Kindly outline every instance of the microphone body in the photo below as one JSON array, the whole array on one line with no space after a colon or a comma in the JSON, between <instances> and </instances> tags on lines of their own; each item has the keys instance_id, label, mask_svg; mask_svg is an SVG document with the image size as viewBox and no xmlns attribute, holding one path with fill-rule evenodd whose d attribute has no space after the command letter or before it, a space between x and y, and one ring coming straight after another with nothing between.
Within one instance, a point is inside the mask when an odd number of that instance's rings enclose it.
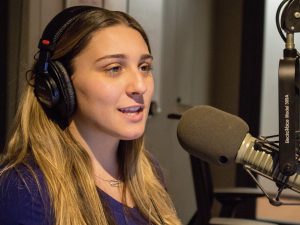
<instances>
[{"instance_id":1,"label":"microphone body","mask_svg":"<svg viewBox=\"0 0 300 225\"><path fill-rule=\"evenodd\" d=\"M178 140L181 145L188 153L209 163L220 165L226 165L232 163L239 163L261 175L276 182L277 186L284 186L300 193L300 177L297 171L293 176L284 176L279 169L279 151L276 146L272 145L266 141L254 138L249 133L249 128L245 121L238 117L210 106L197 106L188 110L182 115L177 128L177 134Z\"/></svg>"}]
</instances>

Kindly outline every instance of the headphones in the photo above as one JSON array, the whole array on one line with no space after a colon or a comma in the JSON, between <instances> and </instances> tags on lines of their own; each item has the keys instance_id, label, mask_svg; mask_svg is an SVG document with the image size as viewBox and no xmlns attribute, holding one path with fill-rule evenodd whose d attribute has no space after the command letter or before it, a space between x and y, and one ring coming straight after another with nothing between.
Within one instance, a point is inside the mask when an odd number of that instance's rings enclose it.
<instances>
[{"instance_id":1,"label":"headphones","mask_svg":"<svg viewBox=\"0 0 300 225\"><path fill-rule=\"evenodd\" d=\"M38 48L40 50L36 65L34 91L35 95L47 114L57 121L63 121L69 118L75 110L76 102L74 89L68 73L65 67L60 61L51 59L57 43L67 28L76 21L79 16L88 11L99 10L99 8L90 6L74 6L64 10L55 16L46 27L39 42Z\"/></svg>"}]
</instances>

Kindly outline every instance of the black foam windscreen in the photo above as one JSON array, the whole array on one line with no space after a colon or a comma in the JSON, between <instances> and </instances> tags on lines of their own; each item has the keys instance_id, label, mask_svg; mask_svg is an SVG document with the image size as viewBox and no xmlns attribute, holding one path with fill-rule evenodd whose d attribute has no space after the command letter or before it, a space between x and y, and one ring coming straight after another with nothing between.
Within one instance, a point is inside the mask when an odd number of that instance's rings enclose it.
<instances>
[{"instance_id":1,"label":"black foam windscreen","mask_svg":"<svg viewBox=\"0 0 300 225\"><path fill-rule=\"evenodd\" d=\"M222 165L234 162L237 153L245 137L249 130L247 123L240 118L236 116L212 107L203 105L194 107L188 110L182 115L177 128L177 136L180 144L190 154L207 162Z\"/></svg>"}]
</instances>

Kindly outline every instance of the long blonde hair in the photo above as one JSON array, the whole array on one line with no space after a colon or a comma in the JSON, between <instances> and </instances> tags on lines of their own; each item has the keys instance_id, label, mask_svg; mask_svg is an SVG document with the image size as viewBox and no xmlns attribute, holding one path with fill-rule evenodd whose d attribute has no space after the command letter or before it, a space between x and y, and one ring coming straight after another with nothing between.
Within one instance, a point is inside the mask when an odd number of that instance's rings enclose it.
<instances>
[{"instance_id":1,"label":"long blonde hair","mask_svg":"<svg viewBox=\"0 0 300 225\"><path fill-rule=\"evenodd\" d=\"M4 152L0 157L0 164L5 166L0 173L0 175L22 164L31 169L30 163L26 160L28 156L32 157L43 173L54 213L56 225L86 224L93 225L105 225L113 223L96 189L90 157L83 147L74 139L68 127L64 129L48 117L35 97L33 88L34 74L33 75L22 96L12 129ZM177 216L171 200L160 180L159 176L148 153L144 148L144 137L135 140L119 142L118 159L125 185L123 191L127 188L130 192L140 212L153 224L161 224L160 215L165 224L172 225L181 224ZM146 34L137 22L127 14L100 9L83 13L75 23L71 25L59 41L52 59L61 60L72 75L72 59L86 46L94 31L121 23L139 31L150 49L149 43ZM31 170L34 176L34 170Z\"/></svg>"}]
</instances>

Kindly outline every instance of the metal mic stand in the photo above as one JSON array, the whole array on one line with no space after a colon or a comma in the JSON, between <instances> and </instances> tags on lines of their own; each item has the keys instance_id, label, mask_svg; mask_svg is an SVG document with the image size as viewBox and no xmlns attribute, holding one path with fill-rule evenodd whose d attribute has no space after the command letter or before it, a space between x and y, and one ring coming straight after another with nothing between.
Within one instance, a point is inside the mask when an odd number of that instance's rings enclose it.
<instances>
[{"instance_id":1,"label":"metal mic stand","mask_svg":"<svg viewBox=\"0 0 300 225\"><path fill-rule=\"evenodd\" d=\"M278 85L279 91L278 102L279 100L279 167L282 174L286 176L291 176L296 172L297 168L296 151L298 151L298 141L296 141L296 132L299 128L299 99L299 56L294 44L294 33L300 32L300 0L290 0L288 1L283 1L277 11L277 27L281 36L285 42L285 48L283 52L283 59L280 60L278 73L279 77ZM281 16L281 27L279 27L279 12L285 3L287 4L284 9ZM286 32L286 37L284 37L282 30Z\"/></svg>"}]
</instances>

